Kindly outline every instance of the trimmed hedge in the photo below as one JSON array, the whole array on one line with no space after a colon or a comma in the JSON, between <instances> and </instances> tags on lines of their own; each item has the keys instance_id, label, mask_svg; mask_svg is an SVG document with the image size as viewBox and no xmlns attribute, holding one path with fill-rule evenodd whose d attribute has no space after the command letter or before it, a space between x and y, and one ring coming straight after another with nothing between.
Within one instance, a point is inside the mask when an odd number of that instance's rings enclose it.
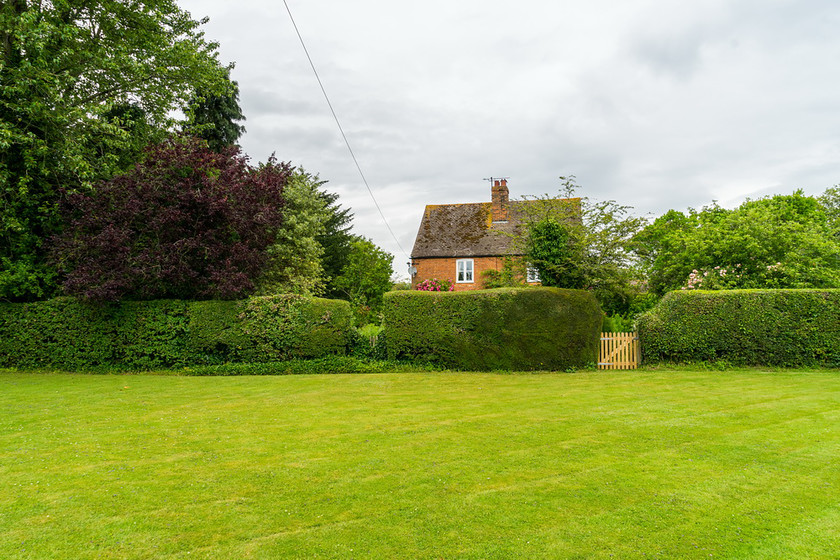
<instances>
[{"instance_id":1,"label":"trimmed hedge","mask_svg":"<svg viewBox=\"0 0 840 560\"><path fill-rule=\"evenodd\" d=\"M725 361L734 365L811 366L840 366L840 290L792 290L743 290L670 292L652 310L640 317L638 327L644 363L665 362Z\"/></svg>"},{"instance_id":2,"label":"trimmed hedge","mask_svg":"<svg viewBox=\"0 0 840 560\"><path fill-rule=\"evenodd\" d=\"M190 376L287 375L343 374L358 373L428 372L436 370L427 364L412 364L380 360L362 359L351 356L329 356L324 358L292 360L262 363L230 363L214 365L205 365L191 366L172 371L173 374Z\"/></svg>"},{"instance_id":3,"label":"trimmed hedge","mask_svg":"<svg viewBox=\"0 0 840 560\"><path fill-rule=\"evenodd\" d=\"M385 294L383 309L388 358L418 360L438 363L451 368L467 370L559 370L581 367L596 361L602 318L600 307L592 294L587 291L552 288L500 289L457 292L400 291Z\"/></svg>"},{"instance_id":4,"label":"trimmed hedge","mask_svg":"<svg viewBox=\"0 0 840 560\"><path fill-rule=\"evenodd\" d=\"M71 298L59 298L47 301L21 304L0 303L0 367L51 367L78 370L115 366L123 368L146 369L201 364L219 364L229 362L266 362L302 358L315 358L345 354L351 325L351 311L348 302L290 295L277 295L234 301L198 301L163 300L100 305L87 304Z\"/></svg>"}]
</instances>

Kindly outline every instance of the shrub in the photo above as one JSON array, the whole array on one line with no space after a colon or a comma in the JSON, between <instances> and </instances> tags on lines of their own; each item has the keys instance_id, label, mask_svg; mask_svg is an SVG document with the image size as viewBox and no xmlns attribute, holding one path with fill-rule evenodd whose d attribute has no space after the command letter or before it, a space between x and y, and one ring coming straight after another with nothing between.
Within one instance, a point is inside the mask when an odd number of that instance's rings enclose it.
<instances>
[{"instance_id":1,"label":"shrub","mask_svg":"<svg viewBox=\"0 0 840 560\"><path fill-rule=\"evenodd\" d=\"M113 345L115 353L111 363L130 364L133 369L151 369L173 364L183 363L187 359L186 336L189 326L189 303L181 300L159 300L146 302L126 302L118 306L107 306L114 311L114 330ZM84 353L79 358L84 358Z\"/></svg>"},{"instance_id":2,"label":"shrub","mask_svg":"<svg viewBox=\"0 0 840 560\"><path fill-rule=\"evenodd\" d=\"M383 334L384 326L369 324L359 328L353 328L351 331L350 351L352 355L360 358L381 360L386 358L387 354L386 349L385 338Z\"/></svg>"},{"instance_id":3,"label":"shrub","mask_svg":"<svg viewBox=\"0 0 840 560\"><path fill-rule=\"evenodd\" d=\"M179 300L164 300L95 305L68 298L22 304L0 304L0 367L51 367L80 370L108 367L147 369L194 364L218 364L228 362L267 362L299 358L315 358L346 353L351 322L348 302L287 295L283 296L257 297L239 301L186 302Z\"/></svg>"},{"instance_id":4,"label":"shrub","mask_svg":"<svg viewBox=\"0 0 840 560\"><path fill-rule=\"evenodd\" d=\"M634 332L634 318L631 316L624 316L616 314L617 315L609 315L605 316L602 328L603 332Z\"/></svg>"},{"instance_id":5,"label":"shrub","mask_svg":"<svg viewBox=\"0 0 840 560\"><path fill-rule=\"evenodd\" d=\"M840 366L840 290L738 290L716 291L681 291L668 293L655 308L638 318L638 328L644 361L648 363L663 361L670 362L707 362L726 361L734 365L811 366L815 365Z\"/></svg>"},{"instance_id":6,"label":"shrub","mask_svg":"<svg viewBox=\"0 0 840 560\"><path fill-rule=\"evenodd\" d=\"M427 279L417 284L418 285L414 288L419 291L440 292L446 292L455 290L452 282L448 280L441 280L434 278L431 279Z\"/></svg>"},{"instance_id":7,"label":"shrub","mask_svg":"<svg viewBox=\"0 0 840 560\"><path fill-rule=\"evenodd\" d=\"M590 292L552 288L538 288L530 289L502 288L464 292L392 292L385 295L384 320L389 358L432 361L453 368L471 370L560 370L584 366L595 361L602 318L600 308Z\"/></svg>"}]
</instances>

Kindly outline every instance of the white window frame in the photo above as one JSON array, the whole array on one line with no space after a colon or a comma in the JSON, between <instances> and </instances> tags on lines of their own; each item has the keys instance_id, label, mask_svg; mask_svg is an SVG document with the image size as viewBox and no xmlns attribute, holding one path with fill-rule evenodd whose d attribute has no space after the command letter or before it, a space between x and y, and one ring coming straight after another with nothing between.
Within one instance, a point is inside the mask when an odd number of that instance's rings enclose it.
<instances>
[{"instance_id":1,"label":"white window frame","mask_svg":"<svg viewBox=\"0 0 840 560\"><path fill-rule=\"evenodd\" d=\"M529 264L526 269L526 283L537 283L541 282L538 269L535 267Z\"/></svg>"},{"instance_id":2,"label":"white window frame","mask_svg":"<svg viewBox=\"0 0 840 560\"><path fill-rule=\"evenodd\" d=\"M463 283L474 283L474 259L456 259L456 283L462 284Z\"/></svg>"}]
</instances>

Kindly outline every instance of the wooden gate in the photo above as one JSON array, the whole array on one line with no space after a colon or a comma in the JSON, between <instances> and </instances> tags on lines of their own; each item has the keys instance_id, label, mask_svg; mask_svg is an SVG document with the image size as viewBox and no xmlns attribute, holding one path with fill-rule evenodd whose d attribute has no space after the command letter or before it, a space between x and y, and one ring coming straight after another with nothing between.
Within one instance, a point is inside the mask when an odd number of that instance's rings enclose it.
<instances>
[{"instance_id":1,"label":"wooden gate","mask_svg":"<svg viewBox=\"0 0 840 560\"><path fill-rule=\"evenodd\" d=\"M637 333L619 333L605 332L601 334L598 364L598 369L635 369L639 366L640 354L639 339Z\"/></svg>"}]
</instances>

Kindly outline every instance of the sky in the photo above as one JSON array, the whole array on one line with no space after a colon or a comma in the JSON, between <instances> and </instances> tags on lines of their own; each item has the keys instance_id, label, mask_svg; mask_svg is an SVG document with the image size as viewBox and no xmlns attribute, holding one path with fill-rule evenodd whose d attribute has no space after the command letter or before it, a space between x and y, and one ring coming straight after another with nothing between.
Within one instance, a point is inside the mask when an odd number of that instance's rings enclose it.
<instances>
[{"instance_id":1,"label":"sky","mask_svg":"<svg viewBox=\"0 0 840 560\"><path fill-rule=\"evenodd\" d=\"M236 64L232 76L238 83L247 132L239 142L255 163L272 155L319 176L354 215L354 230L394 255L394 272L403 277L425 205L490 201L489 177L507 177L511 199L559 193L560 176L575 175L581 196L633 206L633 214L654 218L670 209L700 208L714 201L731 208L747 199L802 190L813 196L840 182L840 2L833 0L576 0L423 0L286 0L344 132L388 225L382 219L348 151L282 0L177 0L196 19L207 16L206 37L219 42L220 61Z\"/></svg>"}]
</instances>

